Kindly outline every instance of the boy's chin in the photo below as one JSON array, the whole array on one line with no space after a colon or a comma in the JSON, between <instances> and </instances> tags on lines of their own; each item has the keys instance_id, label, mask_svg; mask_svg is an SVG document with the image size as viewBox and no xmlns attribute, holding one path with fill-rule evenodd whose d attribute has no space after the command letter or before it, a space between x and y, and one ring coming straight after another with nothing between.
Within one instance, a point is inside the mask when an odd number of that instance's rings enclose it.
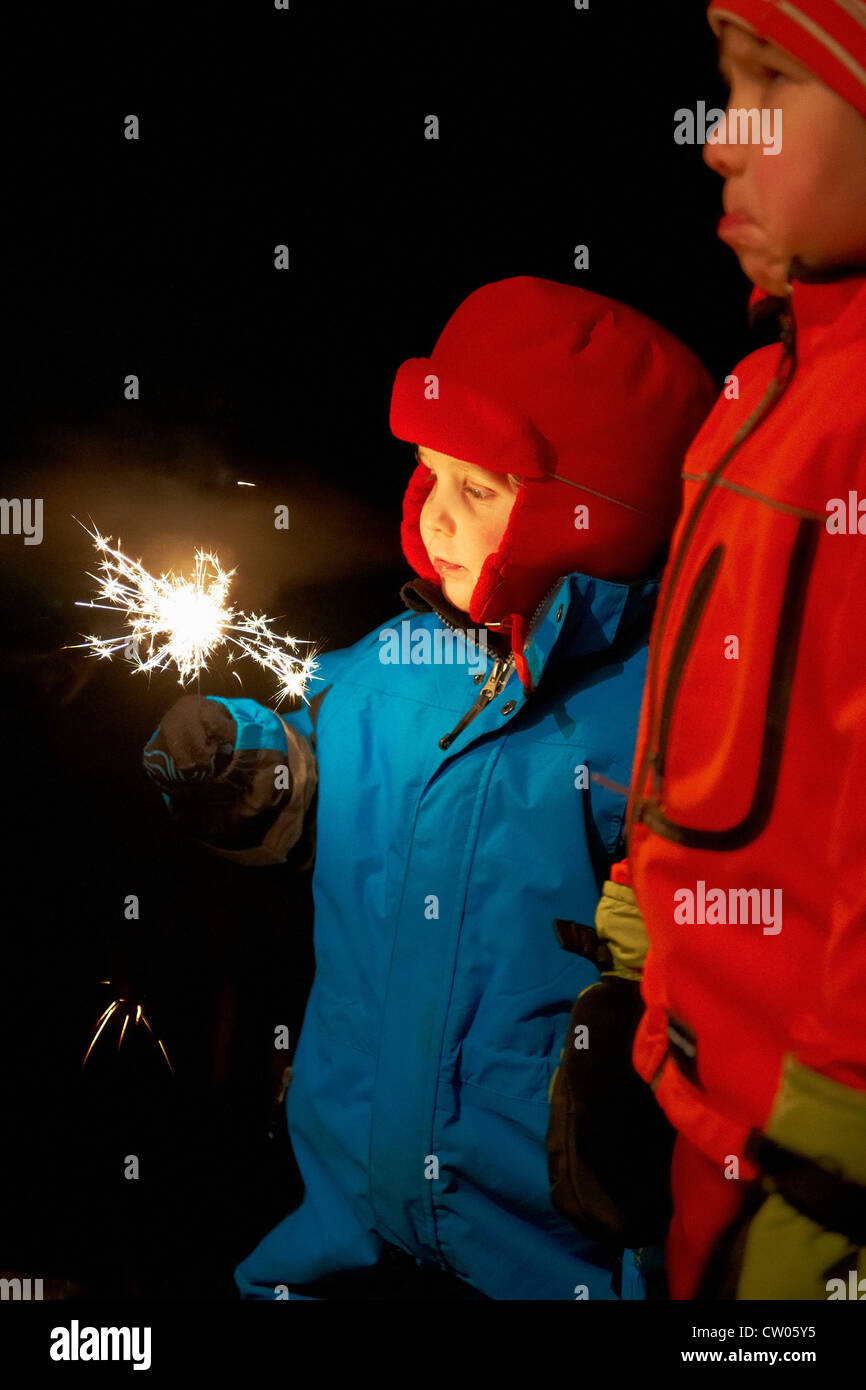
<instances>
[{"instance_id":1,"label":"boy's chin","mask_svg":"<svg viewBox=\"0 0 866 1390\"><path fill-rule=\"evenodd\" d=\"M468 615L472 591L474 586L471 581L461 581L456 583L453 579L443 578L441 586L444 597L456 608Z\"/></svg>"},{"instance_id":2,"label":"boy's chin","mask_svg":"<svg viewBox=\"0 0 866 1390\"><path fill-rule=\"evenodd\" d=\"M782 297L788 294L787 264L780 259L745 250L738 257L741 268L754 285L772 295Z\"/></svg>"}]
</instances>

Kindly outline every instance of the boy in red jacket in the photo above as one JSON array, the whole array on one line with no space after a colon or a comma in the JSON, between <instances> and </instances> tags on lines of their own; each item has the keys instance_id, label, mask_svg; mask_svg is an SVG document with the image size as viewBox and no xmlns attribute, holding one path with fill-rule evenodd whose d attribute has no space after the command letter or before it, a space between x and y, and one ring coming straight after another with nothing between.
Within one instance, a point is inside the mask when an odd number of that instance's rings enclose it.
<instances>
[{"instance_id":1,"label":"boy in red jacket","mask_svg":"<svg viewBox=\"0 0 866 1390\"><path fill-rule=\"evenodd\" d=\"M866 596L866 4L859 0L716 0L708 7L733 108L782 111L782 151L768 156L760 143L707 143L704 158L724 180L722 236L755 286L752 304L781 312L782 344L758 350L741 363L685 458L684 504L655 618L628 816L628 843L633 887L650 939L642 989L646 1005L633 1052L635 1065L678 1130L671 1175L674 1210L666 1251L673 1298L866 1298ZM620 874L614 894L626 900L631 892Z\"/></svg>"}]
</instances>

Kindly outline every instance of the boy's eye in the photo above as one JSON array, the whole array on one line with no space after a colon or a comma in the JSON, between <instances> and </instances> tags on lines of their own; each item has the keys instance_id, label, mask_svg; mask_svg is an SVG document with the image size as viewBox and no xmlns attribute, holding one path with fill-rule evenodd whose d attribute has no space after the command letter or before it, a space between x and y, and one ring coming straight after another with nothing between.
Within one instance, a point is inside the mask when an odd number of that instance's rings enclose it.
<instances>
[{"instance_id":1,"label":"boy's eye","mask_svg":"<svg viewBox=\"0 0 866 1390\"><path fill-rule=\"evenodd\" d=\"M475 500L490 500L496 495L493 491L476 487L464 481L464 488ZM427 481L436 482L436 475L428 466L427 473Z\"/></svg>"},{"instance_id":2,"label":"boy's eye","mask_svg":"<svg viewBox=\"0 0 866 1390\"><path fill-rule=\"evenodd\" d=\"M759 64L755 64L735 69L733 75L727 70L719 69L721 81L727 93L731 93L734 85L735 77L738 73L744 80L749 79L760 82L764 85L771 85L787 79L787 75L778 69Z\"/></svg>"}]
</instances>

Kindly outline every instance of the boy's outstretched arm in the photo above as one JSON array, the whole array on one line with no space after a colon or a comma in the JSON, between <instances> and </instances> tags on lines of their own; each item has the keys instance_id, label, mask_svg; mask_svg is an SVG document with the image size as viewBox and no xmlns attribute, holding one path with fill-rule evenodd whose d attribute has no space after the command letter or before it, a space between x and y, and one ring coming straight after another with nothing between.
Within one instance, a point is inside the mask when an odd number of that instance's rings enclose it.
<instances>
[{"instance_id":1,"label":"boy's outstretched arm","mask_svg":"<svg viewBox=\"0 0 866 1390\"><path fill-rule=\"evenodd\" d=\"M160 791L172 817L181 830L217 854L245 865L270 865L283 862L301 836L317 785L316 759L309 739L282 717L253 700L184 696L169 709L143 752L145 771Z\"/></svg>"}]
</instances>

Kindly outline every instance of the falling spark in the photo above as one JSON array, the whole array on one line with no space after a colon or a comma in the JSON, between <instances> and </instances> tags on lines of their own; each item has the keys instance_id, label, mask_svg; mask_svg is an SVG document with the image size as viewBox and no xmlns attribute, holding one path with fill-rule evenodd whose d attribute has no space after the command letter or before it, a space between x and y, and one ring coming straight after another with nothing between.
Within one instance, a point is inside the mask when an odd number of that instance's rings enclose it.
<instances>
[{"instance_id":1,"label":"falling spark","mask_svg":"<svg viewBox=\"0 0 866 1390\"><path fill-rule=\"evenodd\" d=\"M158 1037L156 1040L173 1075L173 1069L160 1039ZM152 1036L156 1036L153 1032L151 1026L146 1017L142 1012L141 1017L146 1026L151 1033Z\"/></svg>"},{"instance_id":2,"label":"falling spark","mask_svg":"<svg viewBox=\"0 0 866 1390\"><path fill-rule=\"evenodd\" d=\"M117 1000L107 1008L97 1021L99 1025L85 1056L82 1067L86 1064L91 1051L111 1015L117 1007Z\"/></svg>"},{"instance_id":3,"label":"falling spark","mask_svg":"<svg viewBox=\"0 0 866 1390\"><path fill-rule=\"evenodd\" d=\"M108 602L76 602L76 606L124 611L128 630L124 634L104 639L84 634L86 641L72 646L90 648L89 654L107 659L122 653L134 666L134 673L176 666L182 687L208 669L207 660L218 647L229 644L228 662L235 660L234 648L274 674L280 683L276 706L288 697L303 699L306 685L317 666L314 650L304 657L295 654L300 641L271 631L271 620L263 616L248 616L228 605L228 591L234 570L224 572L215 553L196 550L193 577L176 576L172 571L155 578L138 562L127 557L94 527L93 531L79 522L102 554L98 575L87 574L101 586L95 598ZM140 655L139 644L146 644L146 659Z\"/></svg>"},{"instance_id":4,"label":"falling spark","mask_svg":"<svg viewBox=\"0 0 866 1390\"><path fill-rule=\"evenodd\" d=\"M120 997L112 1002L100 1016L97 1022L97 1028L85 1055L82 1065L84 1067L100 1035L121 1004L128 1004L130 1008L134 1005L136 1010L135 1015L134 1027L138 1025L139 1019L145 1024L151 1034L155 1038L170 1071L174 1076L174 1071L161 1040L154 1034L150 1024L143 1012L142 1004L133 1000L129 1000L124 997ZM130 1016L129 1010L127 1010L122 1027L116 1051L119 1052ZM107 980L99 983L108 984L112 983Z\"/></svg>"},{"instance_id":5,"label":"falling spark","mask_svg":"<svg viewBox=\"0 0 866 1390\"><path fill-rule=\"evenodd\" d=\"M239 480L237 480L237 486L255 487L256 484Z\"/></svg>"}]
</instances>

